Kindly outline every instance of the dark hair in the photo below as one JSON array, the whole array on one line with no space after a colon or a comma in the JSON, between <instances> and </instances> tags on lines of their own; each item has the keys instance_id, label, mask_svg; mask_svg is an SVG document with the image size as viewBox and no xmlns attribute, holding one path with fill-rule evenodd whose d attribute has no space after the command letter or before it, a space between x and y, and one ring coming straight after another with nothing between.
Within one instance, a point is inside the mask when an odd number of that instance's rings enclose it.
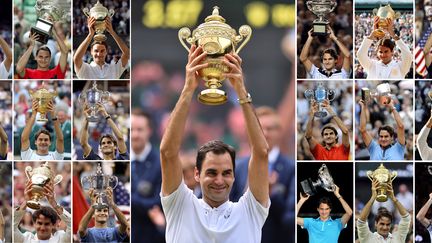
<instances>
[{"instance_id":1,"label":"dark hair","mask_svg":"<svg viewBox=\"0 0 432 243\"><path fill-rule=\"evenodd\" d=\"M41 52L41 50L49 52L50 57L51 55L51 50L46 46L41 46L36 52L36 57L38 54L40 50Z\"/></svg>"},{"instance_id":2,"label":"dark hair","mask_svg":"<svg viewBox=\"0 0 432 243\"><path fill-rule=\"evenodd\" d=\"M330 199L331 198L325 197L321 197L323 198L320 198L319 202L318 200L317 208L319 208L320 204L324 204L328 205L331 210L332 208L332 203Z\"/></svg>"},{"instance_id":3,"label":"dark hair","mask_svg":"<svg viewBox=\"0 0 432 243\"><path fill-rule=\"evenodd\" d=\"M329 129L333 131L335 133L336 137L336 143L338 143L338 133L335 127L334 128L331 124L327 124L324 126L323 127L321 131L321 136L325 135L324 134L324 131L327 129Z\"/></svg>"},{"instance_id":4,"label":"dark hair","mask_svg":"<svg viewBox=\"0 0 432 243\"><path fill-rule=\"evenodd\" d=\"M384 207L380 207L378 210L377 214L375 218L375 222L378 223L379 220L384 217L388 218L390 221L391 222L393 221L393 217L389 211Z\"/></svg>"},{"instance_id":5,"label":"dark hair","mask_svg":"<svg viewBox=\"0 0 432 243\"><path fill-rule=\"evenodd\" d=\"M92 43L90 47L90 49L92 49L94 45L99 44L100 45L104 45L106 49L107 50L108 50L108 46L106 42L104 41L96 41L92 42Z\"/></svg>"},{"instance_id":6,"label":"dark hair","mask_svg":"<svg viewBox=\"0 0 432 243\"><path fill-rule=\"evenodd\" d=\"M117 148L117 141L115 137L110 134L104 134L100 137L99 144L100 145L102 144L102 140L105 138L109 138L114 144Z\"/></svg>"},{"instance_id":7,"label":"dark hair","mask_svg":"<svg viewBox=\"0 0 432 243\"><path fill-rule=\"evenodd\" d=\"M392 138L394 135L394 131L393 127L386 125L385 126L381 126L378 130L378 136L382 130L383 130L387 131L390 135Z\"/></svg>"},{"instance_id":8,"label":"dark hair","mask_svg":"<svg viewBox=\"0 0 432 243\"><path fill-rule=\"evenodd\" d=\"M132 108L131 115L134 115L144 117L147 119L149 127L152 128L153 126L151 116L148 112L141 110L143 109L138 108L134 108L133 110Z\"/></svg>"},{"instance_id":9,"label":"dark hair","mask_svg":"<svg viewBox=\"0 0 432 243\"><path fill-rule=\"evenodd\" d=\"M392 39L388 38L384 38L380 40L379 40L377 44L377 51L379 47L382 46L389 48L392 52L395 46L395 42Z\"/></svg>"},{"instance_id":10,"label":"dark hair","mask_svg":"<svg viewBox=\"0 0 432 243\"><path fill-rule=\"evenodd\" d=\"M235 171L235 151L233 147L219 140L213 140L208 142L200 147L197 153L196 162L196 166L199 172L201 172L202 164L208 152L212 152L217 155L226 154L224 153L229 153L229 154L231 158L233 167L233 171Z\"/></svg>"},{"instance_id":11,"label":"dark hair","mask_svg":"<svg viewBox=\"0 0 432 243\"><path fill-rule=\"evenodd\" d=\"M51 223L54 225L57 221L59 217L58 216L56 212L53 208L44 206L41 206L41 208L35 211L32 216L33 223L36 223L36 220L40 217L38 216L42 215L50 219Z\"/></svg>"},{"instance_id":12,"label":"dark hair","mask_svg":"<svg viewBox=\"0 0 432 243\"><path fill-rule=\"evenodd\" d=\"M50 142L51 140L51 135L49 131L45 129L41 129L33 136L35 136L35 140L37 140L40 135L43 134L48 135L49 137Z\"/></svg>"},{"instance_id":13,"label":"dark hair","mask_svg":"<svg viewBox=\"0 0 432 243\"><path fill-rule=\"evenodd\" d=\"M338 57L337 51L336 53L336 50L335 50L331 48L328 48L326 49L321 52L320 59L322 63L323 61L324 54L326 54L326 53L331 55L336 61Z\"/></svg>"}]
</instances>

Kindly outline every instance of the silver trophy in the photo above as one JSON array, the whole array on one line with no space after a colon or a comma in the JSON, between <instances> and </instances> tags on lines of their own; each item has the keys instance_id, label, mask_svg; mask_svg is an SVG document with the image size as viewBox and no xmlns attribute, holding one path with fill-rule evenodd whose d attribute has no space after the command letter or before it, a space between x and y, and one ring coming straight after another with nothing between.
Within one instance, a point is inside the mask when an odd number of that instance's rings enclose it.
<instances>
[{"instance_id":1,"label":"silver trophy","mask_svg":"<svg viewBox=\"0 0 432 243\"><path fill-rule=\"evenodd\" d=\"M392 99L393 95L391 93L391 89L389 83L382 83L376 87L376 90L369 90L369 88L362 88L361 93L362 91L362 100L366 102L364 103L369 103L373 97L379 105L386 105L390 103Z\"/></svg>"},{"instance_id":2,"label":"silver trophy","mask_svg":"<svg viewBox=\"0 0 432 243\"><path fill-rule=\"evenodd\" d=\"M316 112L315 112L314 116L317 117L322 118L327 116L327 112L326 111L322 109L321 104L326 100L327 100L331 101L335 99L335 90L333 89L326 89L326 87L324 87L323 83L319 82L315 90L311 89L308 89L304 91L304 95L306 99L310 101L314 100L318 103L319 107L318 111Z\"/></svg>"},{"instance_id":3,"label":"silver trophy","mask_svg":"<svg viewBox=\"0 0 432 243\"><path fill-rule=\"evenodd\" d=\"M313 21L313 35L327 35L327 32L326 27L329 23L329 22L325 17L334 10L337 5L337 2L333 0L310 0L306 2L306 4L308 9L315 14L318 18Z\"/></svg>"},{"instance_id":4,"label":"silver trophy","mask_svg":"<svg viewBox=\"0 0 432 243\"><path fill-rule=\"evenodd\" d=\"M31 27L31 34L35 33L38 35L36 39L39 42L46 44L48 40L52 30L54 23L61 20L66 20L68 16L64 8L63 9L57 0L37 0L36 3L35 8L38 18L35 26Z\"/></svg>"},{"instance_id":5,"label":"silver trophy","mask_svg":"<svg viewBox=\"0 0 432 243\"><path fill-rule=\"evenodd\" d=\"M332 192L336 189L336 185L335 185L332 177L326 165L324 164L323 164L318 171L318 180L314 182L310 177L306 180L301 181L301 186L303 190L303 192L307 194L312 196L313 195L317 192L317 188L320 187L326 190L327 191Z\"/></svg>"},{"instance_id":6,"label":"silver trophy","mask_svg":"<svg viewBox=\"0 0 432 243\"><path fill-rule=\"evenodd\" d=\"M85 176L81 179L81 183L84 190L94 189L94 192L97 199L95 204L91 206L96 209L100 209L108 207L106 196L106 189L110 186L113 190L117 186L118 182L118 177L111 175L105 175L102 170L101 162L98 162L96 173L89 176Z\"/></svg>"},{"instance_id":7,"label":"silver trophy","mask_svg":"<svg viewBox=\"0 0 432 243\"><path fill-rule=\"evenodd\" d=\"M96 4L89 10L88 8L84 8L83 11L85 15L89 18L90 17L94 17L96 20L95 26L95 30L96 34L95 33L94 40L97 41L104 41L108 38L104 35L106 28L105 24L105 20L106 16L111 18L115 13L113 8L109 10L101 4L98 0Z\"/></svg>"},{"instance_id":8,"label":"silver trophy","mask_svg":"<svg viewBox=\"0 0 432 243\"><path fill-rule=\"evenodd\" d=\"M99 119L97 115L97 104L99 103L103 103L101 104L107 103L109 99L111 94L107 91L98 90L96 81L93 81L93 83L92 88L86 90L82 92L79 96L79 101L83 104L87 103L91 110L91 112L87 119L90 122L97 122Z\"/></svg>"}]
</instances>

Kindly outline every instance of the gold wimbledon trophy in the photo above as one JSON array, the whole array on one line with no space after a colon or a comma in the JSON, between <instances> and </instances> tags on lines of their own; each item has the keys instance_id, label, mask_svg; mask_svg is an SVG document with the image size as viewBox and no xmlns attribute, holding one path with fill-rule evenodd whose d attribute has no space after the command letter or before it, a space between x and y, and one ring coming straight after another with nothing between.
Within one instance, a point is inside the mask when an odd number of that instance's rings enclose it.
<instances>
[{"instance_id":1,"label":"gold wimbledon trophy","mask_svg":"<svg viewBox=\"0 0 432 243\"><path fill-rule=\"evenodd\" d=\"M51 92L44 88L34 91L30 90L30 96L34 99L38 100L39 104L39 109L36 111L40 113L40 118L36 121L42 121L44 122L49 120L46 117L47 110L47 106L49 102L50 101L57 96L57 92L55 91Z\"/></svg>"},{"instance_id":2,"label":"gold wimbledon trophy","mask_svg":"<svg viewBox=\"0 0 432 243\"><path fill-rule=\"evenodd\" d=\"M44 190L44 186L48 184L51 180L53 183L53 185L56 185L62 181L63 177L59 175L54 176L54 175L49 166L47 161L39 167L34 169L30 166L25 167L25 173L27 177L32 183L32 196L31 200L27 201L26 205L30 208L38 210L41 206L39 202L41 198L45 196Z\"/></svg>"},{"instance_id":3,"label":"gold wimbledon trophy","mask_svg":"<svg viewBox=\"0 0 432 243\"><path fill-rule=\"evenodd\" d=\"M88 8L84 8L83 11L85 15L89 18L89 17L93 17L97 20L94 26L96 34L93 38L94 40L100 42L100 41L104 41L108 38L104 35L104 33L106 29L105 22L104 22L106 17L108 16L111 18L114 14L115 13L113 9L108 10L108 9L101 4L98 0L96 4L89 10Z\"/></svg>"},{"instance_id":4,"label":"gold wimbledon trophy","mask_svg":"<svg viewBox=\"0 0 432 243\"><path fill-rule=\"evenodd\" d=\"M390 172L387 168L386 169L382 163L381 163L379 167L374 171L367 171L367 176L372 182L374 178L375 179L380 183L378 188L377 191L377 196L376 201L380 202L384 202L388 200L387 191L387 184L388 182L392 182L397 176L397 172L395 171Z\"/></svg>"},{"instance_id":5,"label":"gold wimbledon trophy","mask_svg":"<svg viewBox=\"0 0 432 243\"><path fill-rule=\"evenodd\" d=\"M225 103L227 100L227 96L225 91L218 89L222 86L222 82L224 79L223 74L229 71L229 68L223 64L224 55L230 53L239 53L240 51L249 40L253 31L250 26L244 25L239 28L239 35L237 35L235 30L225 23L225 19L219 15L219 8L215 5L212 15L206 17L205 22L200 25L193 31L191 37L191 30L186 27L181 28L178 33L179 40L186 50L189 51L189 48L184 41L185 40L190 44L201 46L207 55L203 63L209 63L208 67L199 70L199 75L204 79L206 88L209 88L199 92L198 99L201 103L209 105L217 105ZM243 42L237 50L236 47L242 40Z\"/></svg>"},{"instance_id":6,"label":"gold wimbledon trophy","mask_svg":"<svg viewBox=\"0 0 432 243\"><path fill-rule=\"evenodd\" d=\"M380 19L378 25L378 29L374 30L375 34L374 34L378 39L382 39L386 34L386 30L388 26L386 20L387 18L393 21L398 18L400 17L400 12L396 12L391 8L390 3L386 5L381 7L377 9L373 9L373 14L379 17Z\"/></svg>"}]
</instances>

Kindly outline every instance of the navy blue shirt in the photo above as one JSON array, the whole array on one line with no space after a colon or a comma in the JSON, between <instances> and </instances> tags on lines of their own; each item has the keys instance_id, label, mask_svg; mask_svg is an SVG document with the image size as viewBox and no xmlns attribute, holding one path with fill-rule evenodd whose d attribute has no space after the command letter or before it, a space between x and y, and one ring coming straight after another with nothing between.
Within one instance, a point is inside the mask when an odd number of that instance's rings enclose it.
<instances>
[{"instance_id":1,"label":"navy blue shirt","mask_svg":"<svg viewBox=\"0 0 432 243\"><path fill-rule=\"evenodd\" d=\"M93 149L92 149L87 157L84 157L84 159L89 160L103 160L99 155L95 153ZM126 152L123 154L117 154L115 160L128 160L129 158L129 154L130 153Z\"/></svg>"}]
</instances>

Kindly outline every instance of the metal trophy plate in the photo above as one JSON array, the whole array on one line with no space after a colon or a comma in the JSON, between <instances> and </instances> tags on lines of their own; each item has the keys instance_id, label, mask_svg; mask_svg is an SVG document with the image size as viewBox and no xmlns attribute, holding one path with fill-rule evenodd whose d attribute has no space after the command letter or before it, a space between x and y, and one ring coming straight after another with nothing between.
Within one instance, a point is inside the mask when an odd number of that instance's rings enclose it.
<instances>
[{"instance_id":1,"label":"metal trophy plate","mask_svg":"<svg viewBox=\"0 0 432 243\"><path fill-rule=\"evenodd\" d=\"M101 162L98 162L96 173L89 176L84 176L81 181L82 186L84 190L94 189L95 196L97 197L96 203L91 206L96 209L100 209L108 207L106 200L106 194L105 192L108 187L112 187L110 188L115 189L118 183L118 179L116 176L104 174L102 170Z\"/></svg>"},{"instance_id":2,"label":"metal trophy plate","mask_svg":"<svg viewBox=\"0 0 432 243\"><path fill-rule=\"evenodd\" d=\"M337 5L337 2L333 0L310 0L306 2L306 5L309 11L313 12L318 18L313 21L313 35L319 35L323 36L327 35L327 28L326 28L329 23L329 22L326 18L326 16L334 10Z\"/></svg>"},{"instance_id":3,"label":"metal trophy plate","mask_svg":"<svg viewBox=\"0 0 432 243\"><path fill-rule=\"evenodd\" d=\"M28 165L25 169L25 173L27 177L32 183L32 196L31 200L27 201L27 207L38 210L41 206L39 201L45 196L43 187L51 181L53 181L53 185L56 185L62 181L63 177L60 175L54 175L54 174L48 164L48 162L46 162L35 169Z\"/></svg>"},{"instance_id":4,"label":"metal trophy plate","mask_svg":"<svg viewBox=\"0 0 432 243\"><path fill-rule=\"evenodd\" d=\"M362 98L366 103L370 102L372 98L375 99L376 102L381 105L386 105L390 104L391 101L393 96L391 93L391 89L389 83L381 83L383 84L379 84L376 88L376 90L372 90L372 91L367 88L362 88Z\"/></svg>"},{"instance_id":5,"label":"metal trophy plate","mask_svg":"<svg viewBox=\"0 0 432 243\"><path fill-rule=\"evenodd\" d=\"M54 23L61 20L65 20L67 17L66 11L60 5L57 0L37 0L35 6L36 13L38 17L37 22L36 20L36 25L31 27L31 34L36 33L38 34L36 40L43 44L47 43L51 33Z\"/></svg>"},{"instance_id":6,"label":"metal trophy plate","mask_svg":"<svg viewBox=\"0 0 432 243\"><path fill-rule=\"evenodd\" d=\"M90 115L86 119L90 122L95 122L99 121L99 119L97 115L97 104L100 103L104 104L108 102L111 94L107 91L98 90L96 81L93 81L93 83L92 88L86 90L80 93L79 98L80 103L83 104L87 103L91 111Z\"/></svg>"},{"instance_id":7,"label":"metal trophy plate","mask_svg":"<svg viewBox=\"0 0 432 243\"><path fill-rule=\"evenodd\" d=\"M374 171L367 171L367 176L372 182L374 178L375 179L379 181L379 186L377 190L377 196L376 201L380 202L384 202L388 200L387 191L387 184L390 180L391 183L397 176L397 172L395 171L391 172L381 163L379 167Z\"/></svg>"},{"instance_id":8,"label":"metal trophy plate","mask_svg":"<svg viewBox=\"0 0 432 243\"><path fill-rule=\"evenodd\" d=\"M48 103L54 99L57 95L57 91L49 91L45 88L41 88L40 90L34 91L30 90L30 95L32 99L36 99L39 103L39 107L37 111L38 112L40 113L40 117L36 120L44 122L48 121L48 120L46 116Z\"/></svg>"},{"instance_id":9,"label":"metal trophy plate","mask_svg":"<svg viewBox=\"0 0 432 243\"><path fill-rule=\"evenodd\" d=\"M115 13L113 8L109 10L98 1L90 10L88 8L84 8L83 11L85 15L89 18L89 17L93 17L96 19L95 28L96 35L93 37L94 41L101 42L106 40L107 38L104 33L106 29L105 23L105 19L106 17L110 17L111 18Z\"/></svg>"},{"instance_id":10,"label":"metal trophy plate","mask_svg":"<svg viewBox=\"0 0 432 243\"><path fill-rule=\"evenodd\" d=\"M324 164L323 164L318 171L318 177L317 181L313 182L311 178L301 181L301 186L304 192L309 195L313 195L317 193L317 188L320 187L326 190L326 191L333 192L336 188L332 177L326 165Z\"/></svg>"},{"instance_id":11,"label":"metal trophy plate","mask_svg":"<svg viewBox=\"0 0 432 243\"><path fill-rule=\"evenodd\" d=\"M185 41L190 44L201 46L208 55L202 63L209 63L208 67L204 68L199 71L199 74L203 79L207 88L198 94L198 99L201 103L209 105L219 105L225 103L227 100L227 96L225 91L219 89L222 85L224 79L223 74L230 69L222 62L225 54L234 52L238 54L249 40L253 31L250 26L244 25L239 28L239 34L237 35L235 30L225 23L225 19L219 15L219 8L215 6L212 14L205 19L205 23L200 24L193 32L191 37L191 30L186 27L180 28L178 35L180 41L184 48L189 52L189 48L186 44ZM243 43L236 50L236 46L241 42Z\"/></svg>"},{"instance_id":12,"label":"metal trophy plate","mask_svg":"<svg viewBox=\"0 0 432 243\"><path fill-rule=\"evenodd\" d=\"M335 90L333 89L326 89L321 81L316 88L315 90L309 89L305 90L304 93L305 98L309 101L315 100L318 104L319 108L317 112L315 112L314 116L317 117L322 118L327 116L327 112L326 111L322 109L321 105L326 99L330 101L331 101L335 99Z\"/></svg>"}]
</instances>

